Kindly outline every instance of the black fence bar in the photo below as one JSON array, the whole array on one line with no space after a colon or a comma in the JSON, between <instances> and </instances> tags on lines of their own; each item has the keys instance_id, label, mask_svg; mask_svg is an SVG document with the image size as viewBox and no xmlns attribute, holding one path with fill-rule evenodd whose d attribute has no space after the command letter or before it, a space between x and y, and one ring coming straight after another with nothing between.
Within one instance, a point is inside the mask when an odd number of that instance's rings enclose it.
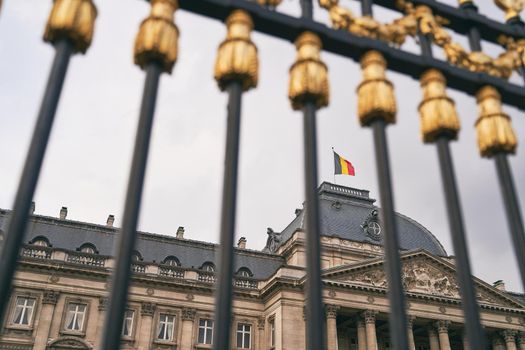
<instances>
[{"instance_id":1,"label":"black fence bar","mask_svg":"<svg viewBox=\"0 0 525 350\"><path fill-rule=\"evenodd\" d=\"M219 275L216 293L215 321L214 323L216 334L213 347L214 350L230 349L230 334L232 307L232 290L234 262L234 241L237 193L239 149L240 139L241 109L242 88L241 81L235 81L230 82L227 89L229 94L227 122L226 149L224 167L223 190L222 205L220 238Z\"/></svg>"},{"instance_id":2,"label":"black fence bar","mask_svg":"<svg viewBox=\"0 0 525 350\"><path fill-rule=\"evenodd\" d=\"M468 253L463 220L452 160L449 147L449 140L445 135L437 138L437 144L439 161L446 201L447 211L453 244L463 310L465 319L465 326L469 343L471 349L477 349L481 350L488 349L486 337L481 326L476 294L474 287Z\"/></svg>"},{"instance_id":3,"label":"black fence bar","mask_svg":"<svg viewBox=\"0 0 525 350\"><path fill-rule=\"evenodd\" d=\"M290 16L279 12L269 10L252 2L244 0L181 0L180 4L181 8L207 17L224 21L231 11L238 9L246 10L254 20L254 29L263 33L292 42L304 31L310 31L318 35L322 41L324 50L357 60L358 62L364 53L372 49L381 52L389 63L389 69L406 75L418 80L422 73L429 68L434 68L443 73L448 82L448 86L474 96L483 85L491 85L498 89L502 95L503 102L522 109L525 98L525 89L519 86L489 75L473 72L453 66L447 62L431 58L423 58L419 55L396 49L381 41L357 36L341 30L334 30L320 23Z\"/></svg>"},{"instance_id":4,"label":"black fence bar","mask_svg":"<svg viewBox=\"0 0 525 350\"><path fill-rule=\"evenodd\" d=\"M378 118L370 124L373 130L377 173L380 193L381 205L381 216L385 231L384 238L385 261L386 273L388 281L388 296L390 304L389 321L391 339L394 349L408 349L406 306L402 280L401 267L401 263L399 251L398 232L397 220L395 216L394 201L386 132L386 124L383 119Z\"/></svg>"},{"instance_id":5,"label":"black fence bar","mask_svg":"<svg viewBox=\"0 0 525 350\"><path fill-rule=\"evenodd\" d=\"M65 39L61 39L55 45L55 56L39 112L17 191L11 216L9 220L9 224L0 257L0 321L3 320L5 309L8 302L13 278L28 219L31 204L39 176L62 89L73 49L72 43Z\"/></svg>"},{"instance_id":6,"label":"black fence bar","mask_svg":"<svg viewBox=\"0 0 525 350\"><path fill-rule=\"evenodd\" d=\"M306 298L306 318L307 350L326 349L325 319L322 302L322 287L320 257L320 217L317 188L318 182L317 145L316 116L316 107L314 102L306 102L303 108L304 128L304 140L305 188L306 232L307 273Z\"/></svg>"},{"instance_id":7,"label":"black fence bar","mask_svg":"<svg viewBox=\"0 0 525 350\"><path fill-rule=\"evenodd\" d=\"M138 218L139 214L151 135L159 82L162 69L159 63L153 62L146 67L146 75L134 148L124 210L122 226L118 238L115 266L112 278L109 303L104 325L104 331L100 347L104 350L114 350L119 349L130 281L132 257L136 239Z\"/></svg>"},{"instance_id":8,"label":"black fence bar","mask_svg":"<svg viewBox=\"0 0 525 350\"><path fill-rule=\"evenodd\" d=\"M497 152L494 156L497 173L506 213L507 219L513 242L513 246L516 256L523 285L525 289L525 236L523 220L511 170L508 161L508 157L507 153L501 152ZM482 51L481 40L474 29L468 32L470 47L472 51ZM478 8L472 3L466 3L461 6L465 11L476 12ZM509 26L516 26L520 27L523 25L519 19L515 22L512 18L507 22ZM525 80L525 71L522 66L521 73Z\"/></svg>"},{"instance_id":9,"label":"black fence bar","mask_svg":"<svg viewBox=\"0 0 525 350\"><path fill-rule=\"evenodd\" d=\"M513 179L507 155L503 153L496 153L494 157L504 204L508 222L510 229L514 248L523 284L525 289L525 231L520 206Z\"/></svg>"}]
</instances>

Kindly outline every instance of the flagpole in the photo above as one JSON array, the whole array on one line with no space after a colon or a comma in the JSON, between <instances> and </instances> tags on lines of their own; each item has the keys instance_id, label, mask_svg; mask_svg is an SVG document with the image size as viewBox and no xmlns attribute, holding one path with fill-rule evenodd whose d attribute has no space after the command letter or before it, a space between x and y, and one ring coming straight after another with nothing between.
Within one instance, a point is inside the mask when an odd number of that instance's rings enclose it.
<instances>
[{"instance_id":1,"label":"flagpole","mask_svg":"<svg viewBox=\"0 0 525 350\"><path fill-rule=\"evenodd\" d=\"M333 173L335 174L333 174L334 180L334 184L336 184L335 169L335 163L334 165L334 169ZM334 147L332 147L332 150L334 154L335 152Z\"/></svg>"}]
</instances>

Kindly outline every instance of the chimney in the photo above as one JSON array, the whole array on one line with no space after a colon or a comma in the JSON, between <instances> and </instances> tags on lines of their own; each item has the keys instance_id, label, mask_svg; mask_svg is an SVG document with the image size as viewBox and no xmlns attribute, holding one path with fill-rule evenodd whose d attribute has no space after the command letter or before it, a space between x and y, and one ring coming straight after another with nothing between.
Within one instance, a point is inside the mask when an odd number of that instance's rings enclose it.
<instances>
[{"instance_id":1,"label":"chimney","mask_svg":"<svg viewBox=\"0 0 525 350\"><path fill-rule=\"evenodd\" d=\"M184 237L185 230L183 226L179 226L176 232L176 238L183 239Z\"/></svg>"},{"instance_id":2,"label":"chimney","mask_svg":"<svg viewBox=\"0 0 525 350\"><path fill-rule=\"evenodd\" d=\"M35 211L36 205L34 201L32 201L31 204L30 211L30 215L33 215Z\"/></svg>"},{"instance_id":3,"label":"chimney","mask_svg":"<svg viewBox=\"0 0 525 350\"><path fill-rule=\"evenodd\" d=\"M499 290L502 291L506 291L505 284L503 280L498 280L493 283L493 287L494 287Z\"/></svg>"},{"instance_id":4,"label":"chimney","mask_svg":"<svg viewBox=\"0 0 525 350\"><path fill-rule=\"evenodd\" d=\"M107 219L106 224L109 227L113 227L114 222L115 218L114 215L110 214Z\"/></svg>"},{"instance_id":5,"label":"chimney","mask_svg":"<svg viewBox=\"0 0 525 350\"><path fill-rule=\"evenodd\" d=\"M66 219L68 210L67 207L62 207L60 211L60 218L61 220L65 220Z\"/></svg>"},{"instance_id":6,"label":"chimney","mask_svg":"<svg viewBox=\"0 0 525 350\"><path fill-rule=\"evenodd\" d=\"M247 241L245 237L241 237L238 242L237 245L238 248L241 249L246 249L246 243Z\"/></svg>"}]
</instances>

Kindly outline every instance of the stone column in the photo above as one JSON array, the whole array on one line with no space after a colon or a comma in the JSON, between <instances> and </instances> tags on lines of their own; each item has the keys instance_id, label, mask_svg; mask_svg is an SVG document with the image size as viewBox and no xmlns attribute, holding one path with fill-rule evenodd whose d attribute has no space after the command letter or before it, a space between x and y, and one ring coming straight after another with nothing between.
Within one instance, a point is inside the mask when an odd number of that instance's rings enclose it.
<instances>
[{"instance_id":1,"label":"stone column","mask_svg":"<svg viewBox=\"0 0 525 350\"><path fill-rule=\"evenodd\" d=\"M370 310L365 310L367 311L363 312L363 316L365 323L366 332L367 346L366 350L377 350L377 339L375 323L376 319L376 311Z\"/></svg>"},{"instance_id":2,"label":"stone column","mask_svg":"<svg viewBox=\"0 0 525 350\"><path fill-rule=\"evenodd\" d=\"M415 320L415 316L411 316L409 315L407 320L408 332L408 350L416 350L414 337L413 330L413 324Z\"/></svg>"},{"instance_id":3,"label":"stone column","mask_svg":"<svg viewBox=\"0 0 525 350\"><path fill-rule=\"evenodd\" d=\"M196 310L191 308L182 308L182 314L181 318L182 322L182 337L180 345L180 350L191 350L193 346L192 342L193 334L193 328Z\"/></svg>"},{"instance_id":4,"label":"stone column","mask_svg":"<svg viewBox=\"0 0 525 350\"><path fill-rule=\"evenodd\" d=\"M493 334L492 341L493 350L506 350L504 341L502 339L498 334L494 335Z\"/></svg>"},{"instance_id":5,"label":"stone column","mask_svg":"<svg viewBox=\"0 0 525 350\"><path fill-rule=\"evenodd\" d=\"M365 323L364 321L360 316L357 320L357 334L358 346L358 350L367 350L366 339L366 334Z\"/></svg>"},{"instance_id":6,"label":"stone column","mask_svg":"<svg viewBox=\"0 0 525 350\"><path fill-rule=\"evenodd\" d=\"M257 321L258 337L258 343L257 341L258 346L257 349L265 349L265 325L266 321L264 317L260 317ZM275 323L275 318L274 321Z\"/></svg>"},{"instance_id":7,"label":"stone column","mask_svg":"<svg viewBox=\"0 0 525 350\"><path fill-rule=\"evenodd\" d=\"M438 333L440 346L440 350L451 350L448 332L449 325L449 321L448 321L441 320L436 322L436 326Z\"/></svg>"},{"instance_id":8,"label":"stone column","mask_svg":"<svg viewBox=\"0 0 525 350\"><path fill-rule=\"evenodd\" d=\"M34 345L34 350L45 350L47 346L48 339L51 326L51 322L53 319L54 310L59 296L59 292L51 290L45 290L43 295L42 304L42 308L38 322Z\"/></svg>"},{"instance_id":9,"label":"stone column","mask_svg":"<svg viewBox=\"0 0 525 350\"><path fill-rule=\"evenodd\" d=\"M429 340L430 350L439 350L440 348L440 346L438 336L436 331L434 327L434 325L430 325L429 327L428 325L428 334Z\"/></svg>"},{"instance_id":10,"label":"stone column","mask_svg":"<svg viewBox=\"0 0 525 350\"><path fill-rule=\"evenodd\" d=\"M339 306L335 305L331 305L327 304L325 307L326 318L327 332L327 350L338 350L337 337L337 324L336 319Z\"/></svg>"},{"instance_id":11,"label":"stone column","mask_svg":"<svg viewBox=\"0 0 525 350\"><path fill-rule=\"evenodd\" d=\"M517 350L516 343L516 338L517 332L514 330L505 330L501 332L501 333L505 342L507 350Z\"/></svg>"},{"instance_id":12,"label":"stone column","mask_svg":"<svg viewBox=\"0 0 525 350\"><path fill-rule=\"evenodd\" d=\"M518 339L519 349L521 350L525 350L525 333L523 332L519 332L518 335Z\"/></svg>"},{"instance_id":13,"label":"stone column","mask_svg":"<svg viewBox=\"0 0 525 350\"><path fill-rule=\"evenodd\" d=\"M467 335L466 330L463 330L462 334L463 350L470 350L470 346L469 344Z\"/></svg>"},{"instance_id":14,"label":"stone column","mask_svg":"<svg viewBox=\"0 0 525 350\"><path fill-rule=\"evenodd\" d=\"M104 324L105 312L107 308L109 299L106 297L101 296L100 298L99 296L99 303L98 308L99 314L97 320L97 324L96 335L97 339L102 339L102 336Z\"/></svg>"},{"instance_id":15,"label":"stone column","mask_svg":"<svg viewBox=\"0 0 525 350\"><path fill-rule=\"evenodd\" d=\"M141 306L141 319L140 330L138 333L138 350L148 350L150 349L152 334L152 327L153 317L155 312L156 306L154 303L147 302L143 302Z\"/></svg>"}]
</instances>

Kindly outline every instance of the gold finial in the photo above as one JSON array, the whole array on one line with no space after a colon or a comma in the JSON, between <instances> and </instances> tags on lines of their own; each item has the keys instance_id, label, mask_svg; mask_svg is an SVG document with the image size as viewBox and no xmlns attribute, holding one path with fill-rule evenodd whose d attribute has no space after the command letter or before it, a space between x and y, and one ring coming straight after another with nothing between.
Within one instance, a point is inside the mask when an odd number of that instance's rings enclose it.
<instances>
[{"instance_id":1,"label":"gold finial","mask_svg":"<svg viewBox=\"0 0 525 350\"><path fill-rule=\"evenodd\" d=\"M392 84L386 77L386 62L381 53L374 51L368 51L361 59L361 66L363 74L363 80L357 88L358 100L358 115L361 125L365 126L370 124L370 122L377 118L383 119L388 123L395 123L397 110L394 92L394 88Z\"/></svg>"},{"instance_id":2,"label":"gold finial","mask_svg":"<svg viewBox=\"0 0 525 350\"><path fill-rule=\"evenodd\" d=\"M151 10L150 14L141 24L135 41L134 54L134 59L135 63L144 69L146 65L153 61L157 61L162 64L163 70L168 73L171 73L173 66L176 61L178 53L178 38L179 34L177 26L174 23L174 13L178 7L178 0L151 0Z\"/></svg>"},{"instance_id":3,"label":"gold finial","mask_svg":"<svg viewBox=\"0 0 525 350\"><path fill-rule=\"evenodd\" d=\"M321 41L319 37L313 33L309 32L304 32L295 41L297 52L296 60L290 69L289 96L293 110L300 110L306 102L313 101L318 108L327 106L329 101L329 84L328 80L327 67L322 61L320 57L321 47Z\"/></svg>"},{"instance_id":4,"label":"gold finial","mask_svg":"<svg viewBox=\"0 0 525 350\"><path fill-rule=\"evenodd\" d=\"M473 4L473 0L458 0L459 5L469 4Z\"/></svg>"},{"instance_id":5,"label":"gold finial","mask_svg":"<svg viewBox=\"0 0 525 350\"><path fill-rule=\"evenodd\" d=\"M507 21L512 18L519 17L520 13L523 9L525 6L525 0L494 0L497 6L505 12L505 18Z\"/></svg>"},{"instance_id":6,"label":"gold finial","mask_svg":"<svg viewBox=\"0 0 525 350\"><path fill-rule=\"evenodd\" d=\"M283 0L257 0L257 1L260 5L274 8L278 6L282 1Z\"/></svg>"},{"instance_id":7,"label":"gold finial","mask_svg":"<svg viewBox=\"0 0 525 350\"><path fill-rule=\"evenodd\" d=\"M477 92L476 96L478 105L479 117L476 123L478 146L481 156L486 157L490 157L496 153L500 152L507 153L515 153L517 145L517 140L511 124L510 117L502 111L501 97L498 91L494 88L490 86L485 86Z\"/></svg>"},{"instance_id":8,"label":"gold finial","mask_svg":"<svg viewBox=\"0 0 525 350\"><path fill-rule=\"evenodd\" d=\"M54 44L59 40L66 39L72 43L75 52L85 53L90 45L92 41L94 30L94 24L97 14L97 10L94 4L91 0L55 0L51 12L49 16L44 35L44 41Z\"/></svg>"},{"instance_id":9,"label":"gold finial","mask_svg":"<svg viewBox=\"0 0 525 350\"><path fill-rule=\"evenodd\" d=\"M251 40L251 32L253 28L253 23L251 18L247 12L240 10L236 10L227 18L226 22L228 31L226 39L219 45L217 58L215 64L215 77L221 90L225 90L229 82L236 80L242 82L243 90L245 91L256 86L258 79L258 65L257 48Z\"/></svg>"},{"instance_id":10,"label":"gold finial","mask_svg":"<svg viewBox=\"0 0 525 350\"><path fill-rule=\"evenodd\" d=\"M421 119L421 132L424 143L434 142L439 135L445 134L456 140L460 125L455 107L455 103L446 93L446 80L442 73L435 69L429 69L423 73L420 79L420 83L423 91L423 99L419 106L419 110Z\"/></svg>"}]
</instances>

